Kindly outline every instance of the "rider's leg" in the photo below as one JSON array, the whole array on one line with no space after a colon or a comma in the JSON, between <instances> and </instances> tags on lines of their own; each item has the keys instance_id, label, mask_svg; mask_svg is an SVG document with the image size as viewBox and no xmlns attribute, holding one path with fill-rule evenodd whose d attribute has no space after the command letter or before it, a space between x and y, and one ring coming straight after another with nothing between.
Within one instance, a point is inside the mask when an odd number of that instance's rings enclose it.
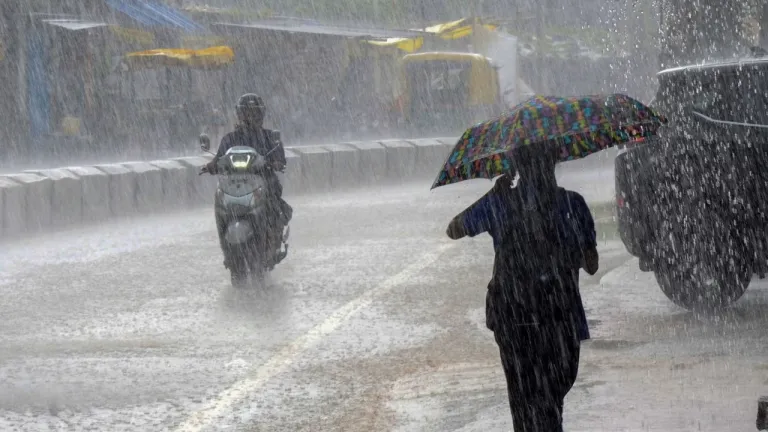
<instances>
[{"instance_id":1,"label":"rider's leg","mask_svg":"<svg viewBox=\"0 0 768 432\"><path fill-rule=\"evenodd\" d=\"M270 189L278 207L277 210L279 210L283 217L283 223L286 224L292 219L292 212L293 210L289 204L282 198L283 188L277 176L273 173L268 179L268 186Z\"/></svg>"},{"instance_id":2,"label":"rider's leg","mask_svg":"<svg viewBox=\"0 0 768 432\"><path fill-rule=\"evenodd\" d=\"M218 237L219 237L220 246L224 259L224 264L225 268L230 268L231 264L228 251L228 245L225 239L225 234L226 226L224 221L216 214L216 221Z\"/></svg>"}]
</instances>

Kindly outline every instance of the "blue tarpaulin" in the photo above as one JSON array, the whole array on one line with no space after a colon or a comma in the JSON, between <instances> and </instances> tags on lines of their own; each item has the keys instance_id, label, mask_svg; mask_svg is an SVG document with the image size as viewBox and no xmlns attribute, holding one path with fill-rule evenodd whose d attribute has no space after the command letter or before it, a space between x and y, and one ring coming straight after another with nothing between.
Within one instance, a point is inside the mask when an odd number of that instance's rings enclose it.
<instances>
[{"instance_id":1,"label":"blue tarpaulin","mask_svg":"<svg viewBox=\"0 0 768 432\"><path fill-rule=\"evenodd\" d=\"M28 58L27 71L27 96L28 104L27 109L30 122L30 132L33 138L38 138L50 132L50 88L48 79L49 75L46 69L47 52L42 36L37 32L31 32L27 40L27 54Z\"/></svg>"},{"instance_id":2,"label":"blue tarpaulin","mask_svg":"<svg viewBox=\"0 0 768 432\"><path fill-rule=\"evenodd\" d=\"M145 0L106 0L109 7L130 17L136 21L146 26L153 27L159 26L164 27L176 28L191 32L205 31L204 27L188 18L178 11L171 7L154 2Z\"/></svg>"}]
</instances>

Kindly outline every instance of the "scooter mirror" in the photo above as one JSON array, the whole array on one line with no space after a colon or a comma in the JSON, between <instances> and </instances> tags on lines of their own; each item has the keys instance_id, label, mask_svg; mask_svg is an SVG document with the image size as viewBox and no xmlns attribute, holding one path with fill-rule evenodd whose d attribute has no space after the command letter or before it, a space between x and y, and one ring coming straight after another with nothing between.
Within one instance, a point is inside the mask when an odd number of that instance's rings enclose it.
<instances>
[{"instance_id":1,"label":"scooter mirror","mask_svg":"<svg viewBox=\"0 0 768 432\"><path fill-rule=\"evenodd\" d=\"M211 142L209 136L206 134L201 134L199 138L200 148L204 151L209 151L211 146Z\"/></svg>"}]
</instances>

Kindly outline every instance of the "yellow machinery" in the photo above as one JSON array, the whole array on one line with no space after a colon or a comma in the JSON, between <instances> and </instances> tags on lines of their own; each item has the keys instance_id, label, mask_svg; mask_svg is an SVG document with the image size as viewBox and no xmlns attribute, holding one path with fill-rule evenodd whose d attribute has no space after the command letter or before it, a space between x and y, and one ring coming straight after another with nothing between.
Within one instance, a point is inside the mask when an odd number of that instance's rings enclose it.
<instances>
[{"instance_id":1,"label":"yellow machinery","mask_svg":"<svg viewBox=\"0 0 768 432\"><path fill-rule=\"evenodd\" d=\"M235 60L234 51L228 46L217 46L203 49L158 49L129 53L122 58L120 96L128 102L122 115L118 115L121 119L116 128L129 135L156 145L167 137L168 146L182 145L196 139L202 128L214 128L228 122L224 111L228 77L224 70L233 65Z\"/></svg>"},{"instance_id":2,"label":"yellow machinery","mask_svg":"<svg viewBox=\"0 0 768 432\"><path fill-rule=\"evenodd\" d=\"M124 60L125 64L130 68L175 67L173 66L188 67L196 69L214 69L228 66L234 63L234 52L229 46L217 46L209 48L197 50L185 49L157 49L131 53L127 54Z\"/></svg>"},{"instance_id":3,"label":"yellow machinery","mask_svg":"<svg viewBox=\"0 0 768 432\"><path fill-rule=\"evenodd\" d=\"M497 70L490 58L474 53L442 52L427 52L405 55L401 61L401 67L399 108L406 123L418 130L462 130L472 124L500 114L504 109Z\"/></svg>"}]
</instances>

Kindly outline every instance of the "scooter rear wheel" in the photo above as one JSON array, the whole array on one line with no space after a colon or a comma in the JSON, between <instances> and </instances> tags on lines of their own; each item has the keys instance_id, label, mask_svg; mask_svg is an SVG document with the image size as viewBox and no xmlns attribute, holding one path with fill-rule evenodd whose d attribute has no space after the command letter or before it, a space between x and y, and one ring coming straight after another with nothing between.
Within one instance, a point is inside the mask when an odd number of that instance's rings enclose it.
<instances>
[{"instance_id":1,"label":"scooter rear wheel","mask_svg":"<svg viewBox=\"0 0 768 432\"><path fill-rule=\"evenodd\" d=\"M247 273L238 269L230 269L231 283L232 287L238 289L243 289L248 287L249 278Z\"/></svg>"}]
</instances>

